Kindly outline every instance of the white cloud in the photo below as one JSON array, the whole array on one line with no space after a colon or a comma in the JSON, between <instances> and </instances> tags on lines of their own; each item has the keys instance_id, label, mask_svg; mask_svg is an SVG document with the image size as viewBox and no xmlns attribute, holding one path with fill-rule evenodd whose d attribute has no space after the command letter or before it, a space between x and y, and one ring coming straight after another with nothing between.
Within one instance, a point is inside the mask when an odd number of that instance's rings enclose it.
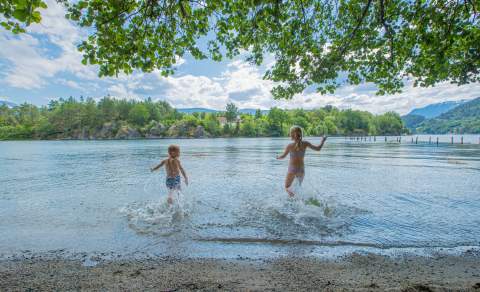
<instances>
[{"instance_id":1,"label":"white cloud","mask_svg":"<svg viewBox=\"0 0 480 292\"><path fill-rule=\"evenodd\" d=\"M83 88L78 83L74 81L61 78L59 78L58 80L57 78L57 83L67 86L71 88L78 89L82 90Z\"/></svg>"},{"instance_id":2,"label":"white cloud","mask_svg":"<svg viewBox=\"0 0 480 292\"><path fill-rule=\"evenodd\" d=\"M223 108L228 100L227 94L220 83L212 79L205 76L200 76L186 75L184 76L176 77L170 76L165 78L160 76L159 79L161 85L164 89L163 95L165 100L177 107L190 107L194 106L214 108Z\"/></svg>"}]
</instances>

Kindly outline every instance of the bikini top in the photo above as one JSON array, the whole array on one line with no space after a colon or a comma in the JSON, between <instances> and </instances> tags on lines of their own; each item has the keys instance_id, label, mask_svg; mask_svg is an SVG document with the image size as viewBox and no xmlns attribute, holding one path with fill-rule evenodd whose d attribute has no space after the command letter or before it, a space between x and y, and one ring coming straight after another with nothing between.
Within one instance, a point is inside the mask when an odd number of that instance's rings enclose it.
<instances>
[{"instance_id":1,"label":"bikini top","mask_svg":"<svg viewBox=\"0 0 480 292\"><path fill-rule=\"evenodd\" d=\"M305 153L305 149L301 150L291 150L290 152L290 156L291 158L304 157Z\"/></svg>"}]
</instances>

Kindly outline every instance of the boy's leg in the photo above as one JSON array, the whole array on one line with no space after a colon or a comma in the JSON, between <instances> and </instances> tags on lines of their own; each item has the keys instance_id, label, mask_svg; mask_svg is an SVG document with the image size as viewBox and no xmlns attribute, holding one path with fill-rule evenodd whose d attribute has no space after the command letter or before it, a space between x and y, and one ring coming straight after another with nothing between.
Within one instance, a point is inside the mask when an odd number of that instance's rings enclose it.
<instances>
[{"instance_id":1,"label":"boy's leg","mask_svg":"<svg viewBox=\"0 0 480 292\"><path fill-rule=\"evenodd\" d=\"M167 202L169 205L173 204L173 199L174 189L170 189L169 187L168 191L168 195Z\"/></svg>"}]
</instances>

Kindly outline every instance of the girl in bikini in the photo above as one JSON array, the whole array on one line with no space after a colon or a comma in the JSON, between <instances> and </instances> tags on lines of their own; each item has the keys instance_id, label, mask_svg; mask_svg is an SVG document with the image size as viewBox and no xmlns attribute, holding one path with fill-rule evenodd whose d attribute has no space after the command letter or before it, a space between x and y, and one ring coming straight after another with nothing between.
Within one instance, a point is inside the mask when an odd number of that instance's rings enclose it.
<instances>
[{"instance_id":1,"label":"girl in bikini","mask_svg":"<svg viewBox=\"0 0 480 292\"><path fill-rule=\"evenodd\" d=\"M281 159L285 158L289 153L290 155L289 165L287 175L285 181L285 188L287 192L290 197L294 197L295 195L290 188L295 178L297 178L300 184L302 183L305 173L304 168L304 157L306 149L309 148L316 151L320 151L326 141L327 137L323 137L321 143L317 146L314 145L307 141L302 140L303 136L302 129L298 126L293 126L290 130L290 137L294 142L287 145L283 154L277 157L277 159Z\"/></svg>"},{"instance_id":2,"label":"girl in bikini","mask_svg":"<svg viewBox=\"0 0 480 292\"><path fill-rule=\"evenodd\" d=\"M168 191L168 197L167 202L172 205L173 201L173 192L181 190L181 184L180 173L182 174L185 180L185 184L188 185L188 179L186 174L180 162L179 158L180 154L180 150L179 146L175 145L170 145L168 148L168 158L164 159L161 163L151 169L152 172L157 170L165 164L166 174L166 184Z\"/></svg>"}]
</instances>

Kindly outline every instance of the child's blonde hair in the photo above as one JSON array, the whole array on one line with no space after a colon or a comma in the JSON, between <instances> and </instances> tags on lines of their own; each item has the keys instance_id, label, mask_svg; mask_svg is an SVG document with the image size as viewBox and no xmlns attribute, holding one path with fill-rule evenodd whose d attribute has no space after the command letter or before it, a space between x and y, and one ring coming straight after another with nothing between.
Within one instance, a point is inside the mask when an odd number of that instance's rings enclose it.
<instances>
[{"instance_id":1,"label":"child's blonde hair","mask_svg":"<svg viewBox=\"0 0 480 292\"><path fill-rule=\"evenodd\" d=\"M170 145L168 148L168 153L170 157L173 157L172 153L176 153L178 154L180 150L180 147L177 145Z\"/></svg>"},{"instance_id":2,"label":"child's blonde hair","mask_svg":"<svg viewBox=\"0 0 480 292\"><path fill-rule=\"evenodd\" d=\"M303 137L303 131L301 127L295 125L290 128L290 135L292 135L292 133L296 133L297 134L297 138L295 141L295 149L298 150L300 149L300 147Z\"/></svg>"}]
</instances>

